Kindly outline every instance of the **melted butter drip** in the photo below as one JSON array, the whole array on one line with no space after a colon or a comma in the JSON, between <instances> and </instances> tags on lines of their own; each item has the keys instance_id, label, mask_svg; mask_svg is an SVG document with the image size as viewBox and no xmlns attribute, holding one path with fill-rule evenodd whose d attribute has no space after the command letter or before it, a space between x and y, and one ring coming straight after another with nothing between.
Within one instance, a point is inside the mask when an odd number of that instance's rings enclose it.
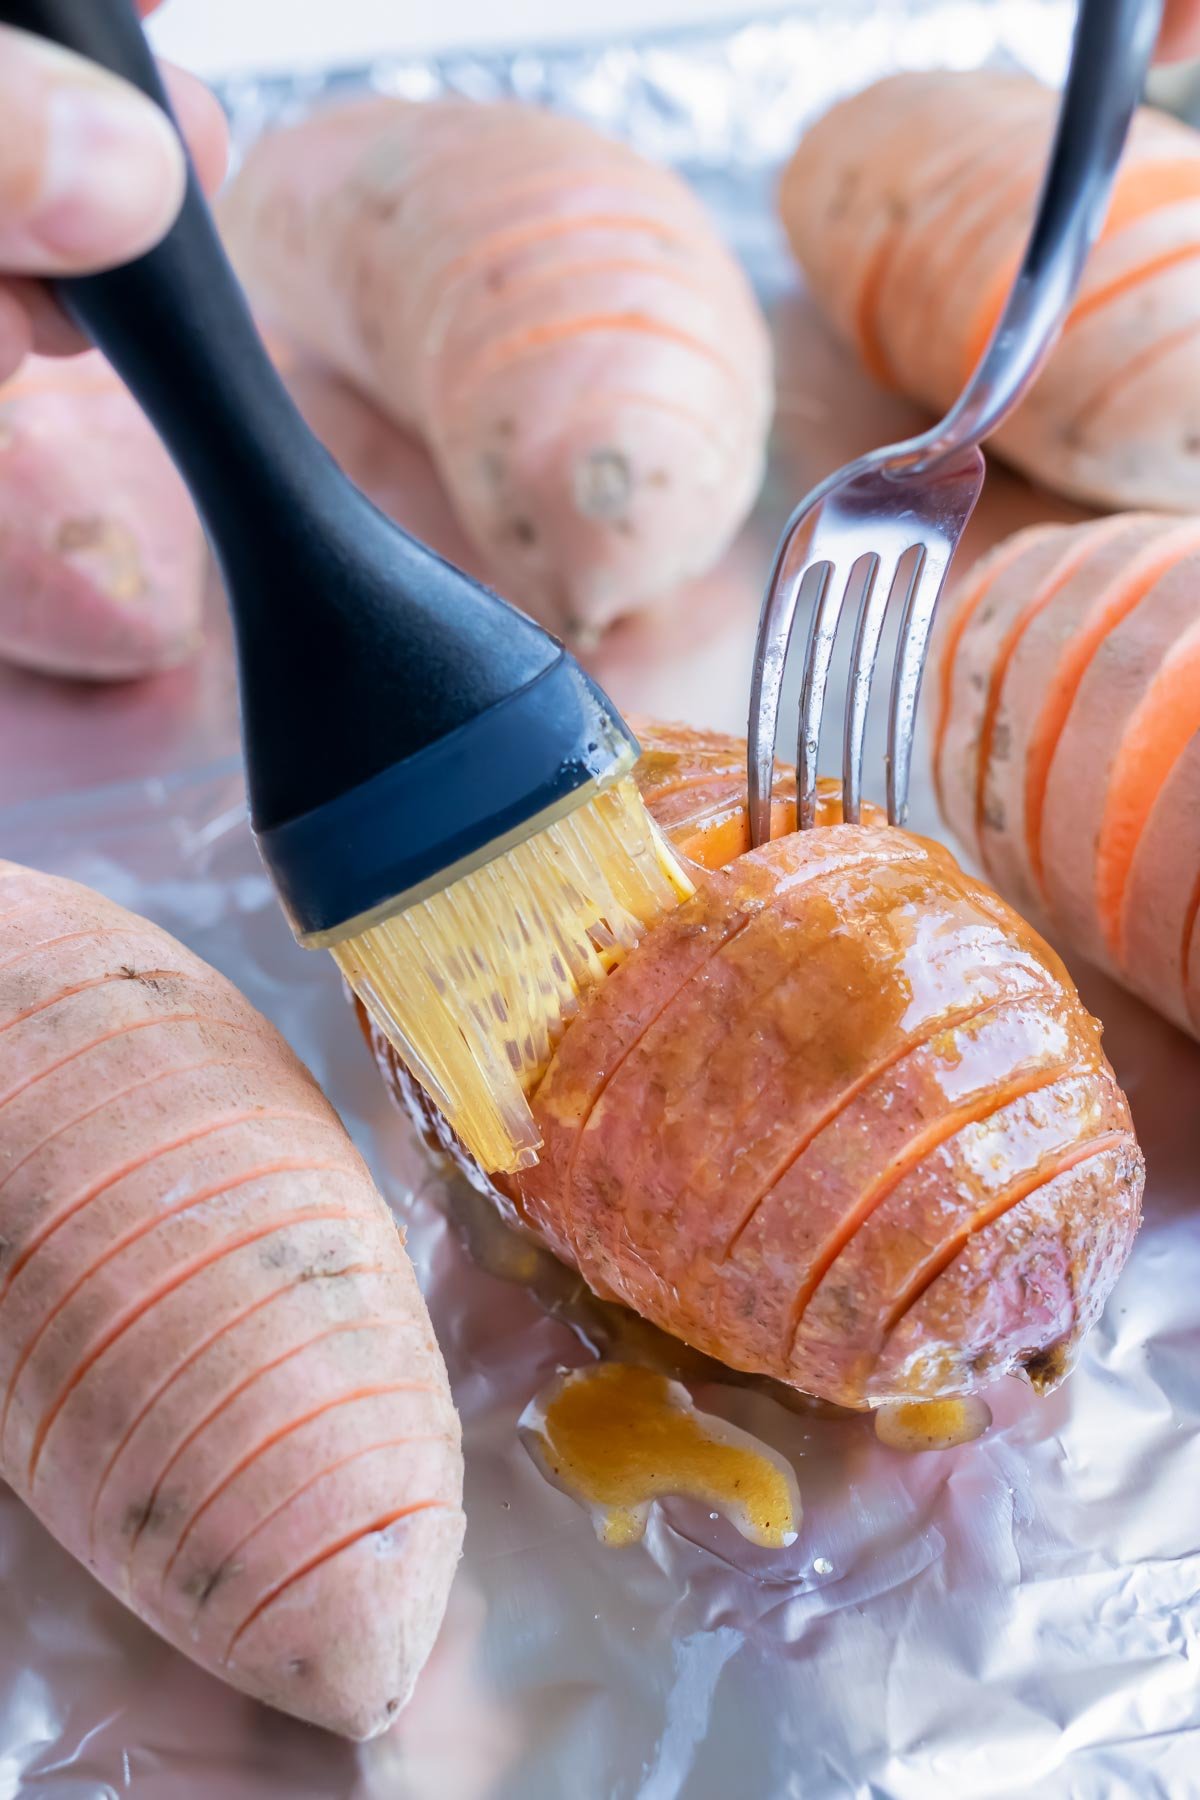
<instances>
[{"instance_id":1,"label":"melted butter drip","mask_svg":"<svg viewBox=\"0 0 1200 1800\"><path fill-rule=\"evenodd\" d=\"M887 1447L907 1452L918 1452L951 1448L976 1439L990 1427L992 1420L990 1408L978 1395L939 1400L890 1403L878 1408L874 1414L876 1435Z\"/></svg>"},{"instance_id":2,"label":"melted butter drip","mask_svg":"<svg viewBox=\"0 0 1200 1800\"><path fill-rule=\"evenodd\" d=\"M609 1545L624 1546L642 1539L652 1501L670 1495L694 1499L723 1514L749 1542L776 1549L794 1543L802 1514L798 1489L790 1466L743 1431L694 1408L686 1389L654 1370L632 1364L600 1363L562 1376L529 1407L521 1422L528 1447L550 1481L591 1511L599 1536Z\"/></svg>"}]
</instances>

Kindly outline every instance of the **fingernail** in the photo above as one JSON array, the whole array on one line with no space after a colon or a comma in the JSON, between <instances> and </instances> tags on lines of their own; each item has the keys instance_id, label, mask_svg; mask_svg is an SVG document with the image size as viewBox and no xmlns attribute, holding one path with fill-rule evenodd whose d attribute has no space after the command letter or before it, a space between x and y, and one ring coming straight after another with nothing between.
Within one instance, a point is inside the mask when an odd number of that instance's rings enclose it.
<instances>
[{"instance_id":1,"label":"fingernail","mask_svg":"<svg viewBox=\"0 0 1200 1800\"><path fill-rule=\"evenodd\" d=\"M132 89L108 80L56 83L50 91L47 126L47 159L41 190L26 222L27 231L50 253L73 265L112 266L135 257L156 242L173 221L182 198L185 175L183 153L173 127L159 108Z\"/></svg>"}]
</instances>

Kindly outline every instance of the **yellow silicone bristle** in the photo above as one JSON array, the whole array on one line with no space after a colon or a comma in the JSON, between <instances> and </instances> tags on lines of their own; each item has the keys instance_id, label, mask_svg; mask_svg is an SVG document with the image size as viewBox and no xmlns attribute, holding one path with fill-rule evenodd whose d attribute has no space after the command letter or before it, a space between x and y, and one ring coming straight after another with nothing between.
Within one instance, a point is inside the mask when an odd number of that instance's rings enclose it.
<instances>
[{"instance_id":1,"label":"yellow silicone bristle","mask_svg":"<svg viewBox=\"0 0 1200 1800\"><path fill-rule=\"evenodd\" d=\"M513 1171L534 1164L541 1140L527 1102L582 994L611 970L654 920L692 893L692 885L647 812L634 780L627 777L598 792L573 812L433 895L333 946L333 954L349 984L484 1171Z\"/></svg>"}]
</instances>

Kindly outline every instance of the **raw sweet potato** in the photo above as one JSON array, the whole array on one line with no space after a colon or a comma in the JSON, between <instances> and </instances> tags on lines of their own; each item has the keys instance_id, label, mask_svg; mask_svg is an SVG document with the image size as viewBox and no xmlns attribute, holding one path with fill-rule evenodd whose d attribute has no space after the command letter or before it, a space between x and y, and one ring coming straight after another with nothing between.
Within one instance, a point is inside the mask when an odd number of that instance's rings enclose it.
<instances>
[{"instance_id":1,"label":"raw sweet potato","mask_svg":"<svg viewBox=\"0 0 1200 1800\"><path fill-rule=\"evenodd\" d=\"M942 847L877 824L831 825L798 835L781 791L775 810L780 837L748 851L743 744L657 726L645 728L640 780L650 808L691 867L698 893L660 923L583 1002L532 1101L545 1141L537 1168L502 1180L502 1198L593 1287L731 1366L773 1376L845 1406L971 1392L1005 1371L1024 1368L1039 1386L1060 1380L1110 1290L1136 1230L1143 1174L1126 1103L1101 1052L1100 1034L1055 955L1000 899L965 875ZM410 1100L416 1097L384 1045L375 1043L386 1070Z\"/></svg>"},{"instance_id":2,"label":"raw sweet potato","mask_svg":"<svg viewBox=\"0 0 1200 1800\"><path fill-rule=\"evenodd\" d=\"M119 680L148 674L183 661L198 646L208 558L203 533L184 487L145 417L98 353L62 360L31 358L16 377L0 388L0 657L44 672L97 680Z\"/></svg>"},{"instance_id":3,"label":"raw sweet potato","mask_svg":"<svg viewBox=\"0 0 1200 1800\"><path fill-rule=\"evenodd\" d=\"M356 1739L382 1731L407 1696L439 1626L462 1536L460 1436L441 1358L395 1222L315 1081L238 990L162 931L83 887L0 862L0 1471L58 1539L149 1624L201 1664L253 1695Z\"/></svg>"},{"instance_id":4,"label":"raw sweet potato","mask_svg":"<svg viewBox=\"0 0 1200 1800\"><path fill-rule=\"evenodd\" d=\"M255 302L304 347L324 356L427 442L463 524L509 597L568 635L593 635L618 615L636 610L714 563L747 511L760 482L771 403L771 357L765 325L750 288L696 198L678 177L580 122L524 106L377 100L322 114L255 143L224 205L224 229Z\"/></svg>"},{"instance_id":5,"label":"raw sweet potato","mask_svg":"<svg viewBox=\"0 0 1200 1800\"><path fill-rule=\"evenodd\" d=\"M936 773L943 811L953 829L1004 892L1194 1035L1200 1031L1200 522L1134 514L1082 525L1035 528L1006 541L974 570L943 637L935 743Z\"/></svg>"},{"instance_id":6,"label":"raw sweet potato","mask_svg":"<svg viewBox=\"0 0 1200 1800\"><path fill-rule=\"evenodd\" d=\"M870 372L939 410L955 399L995 324L1024 245L1053 127L1057 97L1026 76L994 71L897 74L835 106L806 132L783 178L779 205L794 251L814 292L837 330L857 346ZM1200 443L1200 133L1148 108L1135 119L1105 225L1066 327L1031 393L993 439L995 449L1047 487L1086 501L1184 511L1195 505Z\"/></svg>"}]
</instances>

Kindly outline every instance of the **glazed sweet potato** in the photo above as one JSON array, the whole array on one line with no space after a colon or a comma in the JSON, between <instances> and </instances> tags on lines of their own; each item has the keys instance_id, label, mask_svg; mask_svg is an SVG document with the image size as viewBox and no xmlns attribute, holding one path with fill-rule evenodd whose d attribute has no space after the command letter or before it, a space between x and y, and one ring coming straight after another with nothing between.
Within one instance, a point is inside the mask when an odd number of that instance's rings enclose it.
<instances>
[{"instance_id":1,"label":"glazed sweet potato","mask_svg":"<svg viewBox=\"0 0 1200 1800\"><path fill-rule=\"evenodd\" d=\"M1003 543L974 570L943 635L935 740L936 779L946 820L1002 891L1192 1034L1200 1033L1200 521L1133 514L1082 525L1033 528Z\"/></svg>"},{"instance_id":2,"label":"glazed sweet potato","mask_svg":"<svg viewBox=\"0 0 1200 1800\"><path fill-rule=\"evenodd\" d=\"M781 792L775 811L782 836L748 851L743 744L655 726L644 728L640 781L652 812L691 865L698 892L653 929L589 997L567 1029L532 1103L545 1140L538 1167L503 1182L503 1199L590 1285L728 1365L772 1376L846 1406L971 1392L1005 1371L1024 1368L1039 1386L1060 1380L1110 1290L1136 1231L1143 1175L1126 1103L1101 1052L1099 1025L1085 1013L1059 960L999 898L966 876L943 848L881 825L832 825L797 835ZM410 1101L415 1096L386 1047L375 1042L386 1069Z\"/></svg>"},{"instance_id":3,"label":"glazed sweet potato","mask_svg":"<svg viewBox=\"0 0 1200 1800\"><path fill-rule=\"evenodd\" d=\"M427 442L462 522L507 595L570 637L588 636L709 567L731 538L759 488L771 406L771 359L765 324L747 283L696 198L678 177L583 124L529 106L378 100L323 114L255 144L223 207L224 226L239 269L256 303L304 347L324 356Z\"/></svg>"},{"instance_id":4,"label":"glazed sweet potato","mask_svg":"<svg viewBox=\"0 0 1200 1800\"><path fill-rule=\"evenodd\" d=\"M0 657L43 672L95 680L120 680L149 674L183 661L199 644L207 559L203 533L185 488L144 416L98 353L65 360L31 358L16 377L0 388Z\"/></svg>"},{"instance_id":5,"label":"glazed sweet potato","mask_svg":"<svg viewBox=\"0 0 1200 1800\"><path fill-rule=\"evenodd\" d=\"M1057 98L1026 76L992 71L895 75L837 105L807 131L785 174L779 203L789 238L812 289L837 330L858 347L868 370L936 409L951 404L986 343L1021 255L1053 127ZM1135 119L1106 222L1065 330L1031 393L992 442L1011 462L1050 488L1092 503L1185 511L1195 506L1200 449L1200 133L1148 108Z\"/></svg>"},{"instance_id":6,"label":"glazed sweet potato","mask_svg":"<svg viewBox=\"0 0 1200 1800\"><path fill-rule=\"evenodd\" d=\"M254 1696L356 1739L382 1731L407 1696L439 1626L462 1537L460 1436L441 1358L396 1224L320 1089L272 1028L229 983L162 931L83 887L0 862L0 1471L56 1536L145 1621L198 1662Z\"/></svg>"}]
</instances>

